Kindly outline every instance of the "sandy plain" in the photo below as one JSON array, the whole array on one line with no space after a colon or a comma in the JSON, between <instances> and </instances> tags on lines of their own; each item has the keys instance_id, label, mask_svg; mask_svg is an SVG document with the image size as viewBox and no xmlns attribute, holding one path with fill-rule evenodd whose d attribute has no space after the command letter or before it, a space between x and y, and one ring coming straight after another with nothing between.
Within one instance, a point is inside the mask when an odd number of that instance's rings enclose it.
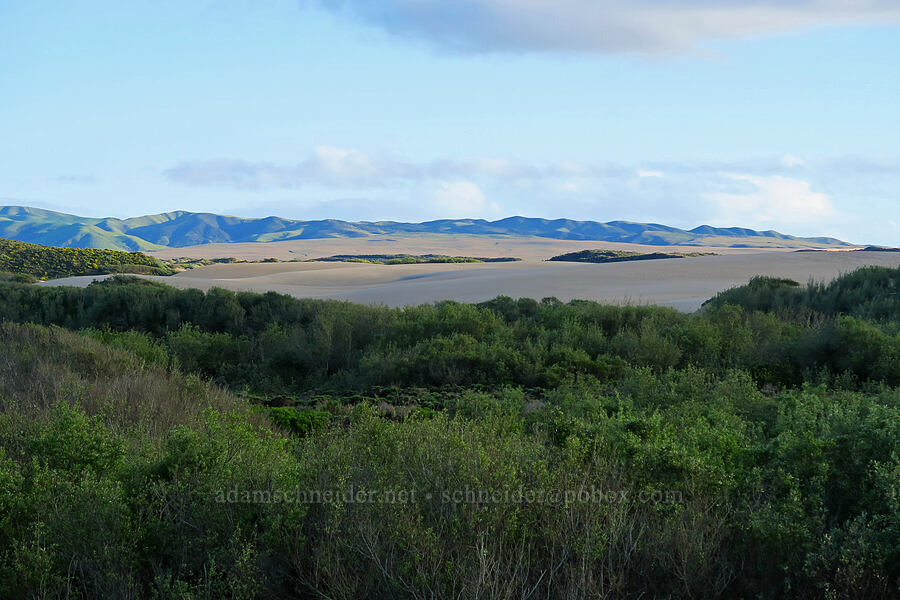
<instances>
[{"instance_id":1,"label":"sandy plain","mask_svg":"<svg viewBox=\"0 0 900 600\"><path fill-rule=\"evenodd\" d=\"M220 258L233 257L255 260L273 257L282 260L305 260L340 254L438 254L458 256L497 257L517 257L526 260L543 260L562 253L597 248L643 252L713 252L724 254L756 253L783 250L779 247L749 249L711 246L651 246L639 244L560 240L536 237L523 237L476 235L423 234L404 236L375 235L358 238L335 238L258 243L215 243L179 248L173 248L147 253L162 259L183 257L206 258Z\"/></svg>"},{"instance_id":2,"label":"sandy plain","mask_svg":"<svg viewBox=\"0 0 900 600\"><path fill-rule=\"evenodd\" d=\"M477 256L522 256L521 262L505 263L384 265L373 264L298 262L221 264L198 268L169 277L152 278L177 287L206 289L220 287L237 291L274 291L298 297L341 299L359 303L401 306L448 300L479 302L501 295L537 298L554 296L564 301L579 298L611 303L660 304L686 311L698 310L702 302L724 289L745 283L755 275L788 277L804 283L810 280L825 281L864 265L900 266L900 253L855 251L797 252L790 250L674 247L675 251L716 251L720 255L664 260L592 264L547 262L543 259L560 252L589 248L631 249L656 252L667 248L590 242L490 240L480 239L463 244L458 240L425 240L383 241L376 245L348 239L260 244L216 244L169 250L155 254L161 257L185 256L202 257L231 256L250 259L269 257L302 258L343 253L431 253ZM98 277L73 277L41 283L45 285L86 285Z\"/></svg>"}]
</instances>

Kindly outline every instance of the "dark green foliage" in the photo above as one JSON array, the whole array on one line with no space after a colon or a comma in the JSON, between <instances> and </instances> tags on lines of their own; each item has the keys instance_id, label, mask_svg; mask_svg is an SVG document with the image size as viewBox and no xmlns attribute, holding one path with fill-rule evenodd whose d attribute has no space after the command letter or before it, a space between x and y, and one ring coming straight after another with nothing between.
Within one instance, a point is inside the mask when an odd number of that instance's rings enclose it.
<instances>
[{"instance_id":1,"label":"dark green foliage","mask_svg":"<svg viewBox=\"0 0 900 600\"><path fill-rule=\"evenodd\" d=\"M645 253L627 251L605 250L582 250L555 256L546 260L551 261L594 263L603 263L666 259L716 255L714 253L663 253L659 252Z\"/></svg>"},{"instance_id":2,"label":"dark green foliage","mask_svg":"<svg viewBox=\"0 0 900 600\"><path fill-rule=\"evenodd\" d=\"M0 596L11 598L139 598L148 597L253 598L277 593L278 575L290 568L289 560L303 540L301 529L304 507L296 505L228 501L235 490L289 489L298 467L288 451L286 440L257 431L241 418L209 414L198 429L175 428L157 444L126 448L126 440L77 409L61 407L50 412L48 422L30 431L16 431L17 424L4 423L0 435L20 435L29 452L0 458Z\"/></svg>"},{"instance_id":3,"label":"dark green foliage","mask_svg":"<svg viewBox=\"0 0 900 600\"><path fill-rule=\"evenodd\" d=\"M566 303L500 297L476 306L450 302L399 309L360 306L342 302L297 299L278 294L237 293L215 288L207 292L180 290L136 278L118 277L82 289L0 285L0 318L81 329L93 329L149 336L147 342L165 349L184 370L201 374L236 389L267 393L300 392L325 385L330 389L357 389L380 385L515 384L527 386L552 386L572 372L614 379L623 363L663 370L694 365L722 373L731 368L745 368L761 385L794 386L820 373L849 377L859 385L878 382L900 385L900 329L877 322L835 316L803 307L789 313L753 311L716 300L695 316L660 307L616 307L578 300ZM821 290L826 297L839 288L843 296L858 297L858 289L885 288L892 280L881 270L866 270L877 282L852 274ZM787 282L755 279L751 285L754 307L771 293L812 294ZM892 314L885 303L877 314Z\"/></svg>"},{"instance_id":4,"label":"dark green foliage","mask_svg":"<svg viewBox=\"0 0 900 600\"><path fill-rule=\"evenodd\" d=\"M748 310L772 311L778 306L775 298L788 297L799 292L799 283L791 279L760 276L752 277L747 285L734 288L721 292L711 299L705 302L703 306L721 306L728 304L742 307Z\"/></svg>"},{"instance_id":5,"label":"dark green foliage","mask_svg":"<svg viewBox=\"0 0 900 600\"><path fill-rule=\"evenodd\" d=\"M111 250L51 247L4 239L0 239L0 271L9 271L16 274L43 279L80 275L90 275L110 273L135 273L155 275L172 275L172 270L159 260L138 252L127 252Z\"/></svg>"},{"instance_id":6,"label":"dark green foliage","mask_svg":"<svg viewBox=\"0 0 900 600\"><path fill-rule=\"evenodd\" d=\"M729 304L741 306L749 311L785 312L800 319L814 313L827 316L846 315L873 320L900 320L900 267L896 268L870 266L860 268L837 278L829 283L812 283L802 288L792 281L757 276L747 285L722 292L705 304L718 306Z\"/></svg>"},{"instance_id":7,"label":"dark green foliage","mask_svg":"<svg viewBox=\"0 0 900 600\"><path fill-rule=\"evenodd\" d=\"M270 417L275 424L300 437L304 437L323 429L331 422L331 414L324 411L299 409L288 407L275 407L270 409Z\"/></svg>"}]
</instances>

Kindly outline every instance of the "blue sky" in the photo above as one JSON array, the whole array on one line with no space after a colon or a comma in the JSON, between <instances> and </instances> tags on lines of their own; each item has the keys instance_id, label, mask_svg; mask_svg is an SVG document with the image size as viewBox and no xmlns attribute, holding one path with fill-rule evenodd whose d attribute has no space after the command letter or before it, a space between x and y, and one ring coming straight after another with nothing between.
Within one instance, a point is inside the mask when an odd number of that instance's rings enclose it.
<instances>
[{"instance_id":1,"label":"blue sky","mask_svg":"<svg viewBox=\"0 0 900 600\"><path fill-rule=\"evenodd\" d=\"M858 242L900 245L900 10L884 1L797 0L777 3L699 0L461 0L203 1L57 2L4 0L0 8L0 204L22 204L94 216L130 216L181 209L253 216L413 221L449 217L498 218L511 215L649 221L684 227L706 224L774 229L801 235L831 235Z\"/></svg>"}]
</instances>

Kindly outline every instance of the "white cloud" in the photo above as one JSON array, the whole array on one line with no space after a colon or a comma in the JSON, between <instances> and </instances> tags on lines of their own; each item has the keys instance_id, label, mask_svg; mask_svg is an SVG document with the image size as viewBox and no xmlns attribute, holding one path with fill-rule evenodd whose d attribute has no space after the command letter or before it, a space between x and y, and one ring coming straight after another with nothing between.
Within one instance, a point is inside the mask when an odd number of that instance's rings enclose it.
<instances>
[{"instance_id":1,"label":"white cloud","mask_svg":"<svg viewBox=\"0 0 900 600\"><path fill-rule=\"evenodd\" d=\"M801 167L806 164L805 160L801 157L789 154L785 154L780 161L781 165L789 169L797 167Z\"/></svg>"},{"instance_id":2,"label":"white cloud","mask_svg":"<svg viewBox=\"0 0 900 600\"><path fill-rule=\"evenodd\" d=\"M349 150L328 146L320 146L315 148L313 161L320 171L340 177L349 177L354 178L370 176L379 170L368 155L353 150Z\"/></svg>"},{"instance_id":3,"label":"white cloud","mask_svg":"<svg viewBox=\"0 0 900 600\"><path fill-rule=\"evenodd\" d=\"M743 174L733 174L726 176L733 181L749 184L749 189L741 192L718 192L707 194L706 198L710 201L717 212L717 220L722 224L755 227L765 227L775 225L802 225L818 223L835 215L835 210L828 195L820 192L813 191L809 182L778 175L772 176L759 176Z\"/></svg>"},{"instance_id":4,"label":"white cloud","mask_svg":"<svg viewBox=\"0 0 900 600\"><path fill-rule=\"evenodd\" d=\"M388 186L400 182L481 178L511 182L534 181L567 177L619 177L634 172L628 168L618 165L565 162L546 164L533 164L492 157L484 157L455 160L444 159L421 162L404 161L331 146L317 146L311 155L295 164L282 165L265 162L254 162L238 159L221 159L184 162L162 171L169 180L192 186L221 186L242 189L256 189L271 188L296 189L311 185L351 188Z\"/></svg>"},{"instance_id":5,"label":"white cloud","mask_svg":"<svg viewBox=\"0 0 900 600\"><path fill-rule=\"evenodd\" d=\"M500 213L500 207L495 203L489 203L484 193L475 183L467 181L441 183L431 196L431 202L438 214L444 215L448 218L465 218L494 216Z\"/></svg>"},{"instance_id":6,"label":"white cloud","mask_svg":"<svg viewBox=\"0 0 900 600\"><path fill-rule=\"evenodd\" d=\"M662 178L663 174L661 171L657 170L638 169L636 172L640 178Z\"/></svg>"},{"instance_id":7,"label":"white cloud","mask_svg":"<svg viewBox=\"0 0 900 600\"><path fill-rule=\"evenodd\" d=\"M704 41L740 38L761 34L794 31L817 26L897 23L900 19L900 5L892 0L782 0L455 0L318 0L319 4L331 10L344 12L393 34L426 39L442 47L466 51L523 50L660 53L685 51Z\"/></svg>"},{"instance_id":8,"label":"white cloud","mask_svg":"<svg viewBox=\"0 0 900 600\"><path fill-rule=\"evenodd\" d=\"M293 165L281 165L265 162L254 162L238 159L221 159L185 162L165 170L164 175L173 181L194 186L225 186L245 189L264 188L278 188L291 189L313 184L343 187L384 185L391 180L415 177L417 166L383 157L372 156L355 150L338 148L330 146L317 146L309 157Z\"/></svg>"}]
</instances>

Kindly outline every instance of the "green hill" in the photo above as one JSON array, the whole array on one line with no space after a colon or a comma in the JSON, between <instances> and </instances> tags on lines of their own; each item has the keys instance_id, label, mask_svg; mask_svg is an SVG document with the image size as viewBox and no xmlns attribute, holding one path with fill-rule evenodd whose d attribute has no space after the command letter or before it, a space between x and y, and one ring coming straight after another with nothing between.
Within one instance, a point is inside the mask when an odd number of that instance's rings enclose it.
<instances>
[{"instance_id":1,"label":"green hill","mask_svg":"<svg viewBox=\"0 0 900 600\"><path fill-rule=\"evenodd\" d=\"M138 252L126 252L115 250L88 248L58 248L5 239L0 239L0 271L43 279L80 275L89 275L109 273L142 273L160 275L172 275L172 270L159 260Z\"/></svg>"},{"instance_id":2,"label":"green hill","mask_svg":"<svg viewBox=\"0 0 900 600\"><path fill-rule=\"evenodd\" d=\"M53 246L80 248L100 248L133 251L160 250L163 246L126 233L126 228L110 225L115 219L103 219L87 218L46 210L28 207L7 206L0 208L0 238L4 238Z\"/></svg>"},{"instance_id":3,"label":"green hill","mask_svg":"<svg viewBox=\"0 0 900 600\"><path fill-rule=\"evenodd\" d=\"M824 237L802 238L771 231L759 231L743 228L718 228L703 226L688 230L658 224L615 221L604 223L563 219L552 220L517 216L491 221L480 219L448 219L417 223L385 221L373 222L350 222L332 219L309 221L291 220L273 216L256 219L181 211L123 219L83 217L28 207L0 206L0 237L55 246L147 251L167 247L183 247L207 243L264 242L306 239L357 238L372 235L407 235L426 234L507 236L662 245L813 248L849 247L847 243L837 239Z\"/></svg>"}]
</instances>

